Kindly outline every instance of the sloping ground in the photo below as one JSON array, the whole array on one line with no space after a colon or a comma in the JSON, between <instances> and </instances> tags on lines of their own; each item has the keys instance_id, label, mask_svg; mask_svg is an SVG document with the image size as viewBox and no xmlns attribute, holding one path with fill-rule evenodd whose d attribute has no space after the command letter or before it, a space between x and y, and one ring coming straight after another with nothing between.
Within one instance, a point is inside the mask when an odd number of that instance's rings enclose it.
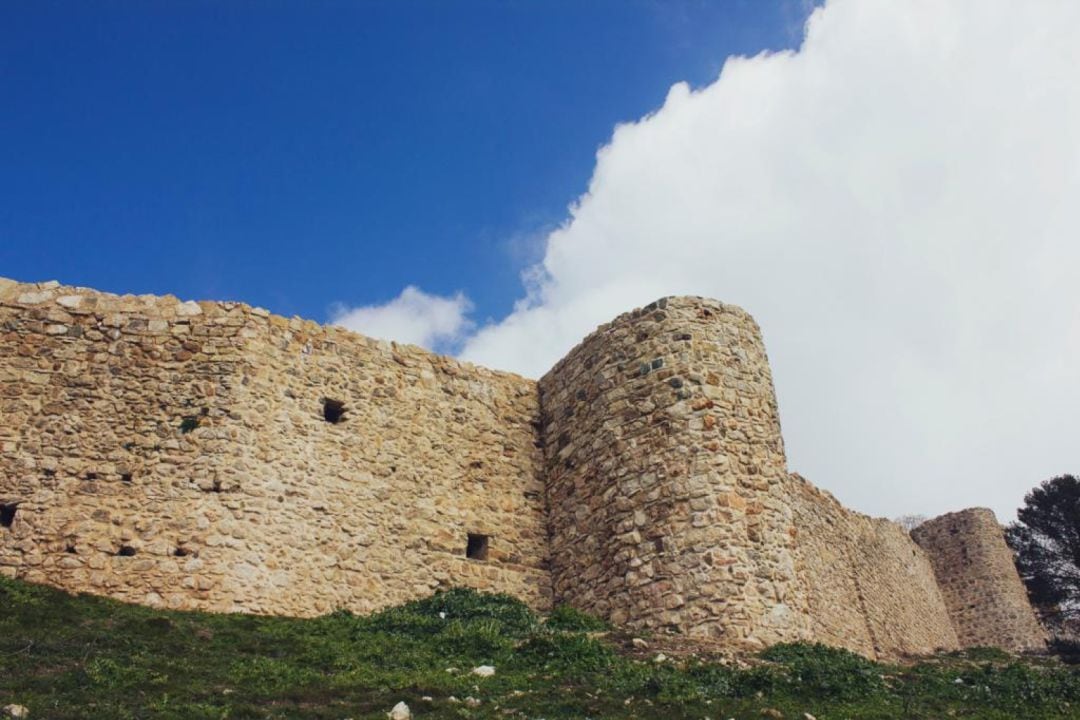
<instances>
[{"instance_id":1,"label":"sloping ground","mask_svg":"<svg viewBox=\"0 0 1080 720\"><path fill-rule=\"evenodd\" d=\"M656 660L664 638L648 638L649 649L634 648L630 637L604 630L597 620L562 608L544 622L513 598L456 590L363 618L340 612L313 619L301 619L159 611L0 578L0 707L14 702L29 708L31 718L385 718L396 702L407 702L416 718L805 718L804 712L818 718L1080 718L1080 672L1051 660L1017 659L994 650L938 657L904 667L874 663L847 652L809 645L777 645L759 657L737 661L693 656ZM481 664L496 667L493 676L483 678L470 671Z\"/></svg>"}]
</instances>

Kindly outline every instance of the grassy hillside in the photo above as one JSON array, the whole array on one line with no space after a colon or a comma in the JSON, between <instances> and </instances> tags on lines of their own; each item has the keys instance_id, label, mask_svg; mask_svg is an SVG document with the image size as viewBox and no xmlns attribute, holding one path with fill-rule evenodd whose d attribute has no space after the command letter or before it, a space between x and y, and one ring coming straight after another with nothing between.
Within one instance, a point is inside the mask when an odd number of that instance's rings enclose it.
<instances>
[{"instance_id":1,"label":"grassy hillside","mask_svg":"<svg viewBox=\"0 0 1080 720\"><path fill-rule=\"evenodd\" d=\"M514 598L455 590L365 618L341 612L310 620L159 611L86 596L77 596L0 578L0 706L13 702L29 707L31 718L382 718L398 701L406 701L417 718L763 718L889 718L1080 718L1080 672L1049 661L1016 660L994 650L942 657L906 668L873 663L849 653L811 645L777 645L749 664L730 665L698 659L654 661L658 638L649 650L633 654L629 636L603 632L597 620L563 608L544 623ZM495 665L495 675L484 678L469 672L479 664Z\"/></svg>"}]
</instances>

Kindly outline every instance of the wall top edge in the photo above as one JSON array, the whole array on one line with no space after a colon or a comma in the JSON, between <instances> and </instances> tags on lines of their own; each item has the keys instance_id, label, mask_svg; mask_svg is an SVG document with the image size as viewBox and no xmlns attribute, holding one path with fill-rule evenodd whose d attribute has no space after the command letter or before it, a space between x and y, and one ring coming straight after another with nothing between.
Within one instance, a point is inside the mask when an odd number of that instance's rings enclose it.
<instances>
[{"instance_id":1,"label":"wall top edge","mask_svg":"<svg viewBox=\"0 0 1080 720\"><path fill-rule=\"evenodd\" d=\"M182 300L173 295L137 294L118 294L81 286L65 285L57 281L25 282L0 276L0 306L29 309L56 306L73 314L100 313L129 313L142 316L188 318L201 316L203 321L212 323L218 319L243 317L251 321L310 335L323 335L327 340L361 342L387 353L410 356L416 359L456 367L464 371L510 378L534 384L539 381L511 372L494 369L431 351L416 345L374 338L331 324L324 324L297 316L287 318L240 301L222 300ZM638 320L660 310L693 307L702 307L736 316L756 329L757 325L750 314L738 306L702 296L670 295L623 313L598 327L586 336L555 364L543 377L551 375L580 348L615 327Z\"/></svg>"},{"instance_id":2,"label":"wall top edge","mask_svg":"<svg viewBox=\"0 0 1080 720\"><path fill-rule=\"evenodd\" d=\"M136 294L117 294L86 287L64 285L55 280L43 282L21 282L0 276L0 306L26 311L50 311L63 312L73 316L90 314L103 315L129 315L133 317L191 323L192 319L205 324L234 324L241 321L244 326L269 331L290 332L332 343L362 345L404 364L420 363L432 365L480 378L496 378L535 387L536 381L515 373L493 369L434 352L415 345L373 338L336 325L324 324L297 316L289 318L272 313L266 309L238 301L182 300L173 295Z\"/></svg>"},{"instance_id":3,"label":"wall top edge","mask_svg":"<svg viewBox=\"0 0 1080 720\"><path fill-rule=\"evenodd\" d=\"M970 520L972 519L990 522L997 526L1000 526L995 514L990 508L984 507L972 507L946 513L929 519L915 528L914 532L924 528L928 529L933 526L953 522L959 520Z\"/></svg>"},{"instance_id":4,"label":"wall top edge","mask_svg":"<svg viewBox=\"0 0 1080 720\"><path fill-rule=\"evenodd\" d=\"M760 337L760 329L751 314L739 306L703 296L683 295L671 295L659 298L648 304L625 312L606 322L599 325L559 359L551 369L540 378L539 383L543 387L548 379L556 375L577 355L604 335L621 326L634 323L643 319L653 317L655 313L660 313L670 310L692 308L706 308L715 312L737 316L740 322L752 328Z\"/></svg>"}]
</instances>

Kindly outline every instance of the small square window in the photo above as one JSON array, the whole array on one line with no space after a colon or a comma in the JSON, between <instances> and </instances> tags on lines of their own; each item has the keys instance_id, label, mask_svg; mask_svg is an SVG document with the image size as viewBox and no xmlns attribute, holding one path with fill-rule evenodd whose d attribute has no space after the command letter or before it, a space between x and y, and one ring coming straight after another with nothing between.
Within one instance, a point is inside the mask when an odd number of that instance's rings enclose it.
<instances>
[{"instance_id":1,"label":"small square window","mask_svg":"<svg viewBox=\"0 0 1080 720\"><path fill-rule=\"evenodd\" d=\"M16 514L18 503L11 503L9 504L0 504L0 526L7 528L12 527Z\"/></svg>"},{"instance_id":2,"label":"small square window","mask_svg":"<svg viewBox=\"0 0 1080 720\"><path fill-rule=\"evenodd\" d=\"M324 399L323 406L323 417L327 422L335 424L340 423L343 419L345 411L345 404L341 401L329 399Z\"/></svg>"},{"instance_id":3,"label":"small square window","mask_svg":"<svg viewBox=\"0 0 1080 720\"><path fill-rule=\"evenodd\" d=\"M469 533L467 541L466 554L466 558L482 561L488 559L489 543L490 538L486 535Z\"/></svg>"}]
</instances>

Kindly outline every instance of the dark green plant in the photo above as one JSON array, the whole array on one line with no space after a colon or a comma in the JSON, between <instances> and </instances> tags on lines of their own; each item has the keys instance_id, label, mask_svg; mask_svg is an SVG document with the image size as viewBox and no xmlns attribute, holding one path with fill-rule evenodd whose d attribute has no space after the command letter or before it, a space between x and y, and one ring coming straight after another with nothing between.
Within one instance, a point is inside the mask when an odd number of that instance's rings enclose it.
<instances>
[{"instance_id":1,"label":"dark green plant","mask_svg":"<svg viewBox=\"0 0 1080 720\"><path fill-rule=\"evenodd\" d=\"M548 617L545 623L546 628L555 630L592 632L609 630L610 626L604 621L594 616L567 605L563 604L555 607Z\"/></svg>"},{"instance_id":2,"label":"dark green plant","mask_svg":"<svg viewBox=\"0 0 1080 720\"><path fill-rule=\"evenodd\" d=\"M616 656L610 647L588 636L575 633L543 632L535 634L518 647L514 654L514 661L520 666L537 666L546 671L555 670L566 673L576 673L591 672L607 668L615 662Z\"/></svg>"},{"instance_id":3,"label":"dark green plant","mask_svg":"<svg viewBox=\"0 0 1080 720\"><path fill-rule=\"evenodd\" d=\"M1049 618L1057 623L1080 618L1080 480L1071 475L1063 475L1046 481L1028 493L1024 499L1024 506L1017 511L1018 521L1007 528L1005 537L1015 553L1017 568L1026 585L1032 602L1046 613L1056 617Z\"/></svg>"},{"instance_id":4,"label":"dark green plant","mask_svg":"<svg viewBox=\"0 0 1080 720\"><path fill-rule=\"evenodd\" d=\"M802 644L775 646L749 667L684 657L643 660L620 654L618 640L538 623L534 614L514 598L455 589L363 618L341 610L313 619L162 611L95 597L79 596L0 577L0 700L29 706L32 716L69 720L86 717L175 719L202 718L277 718L382 720L397 701L406 700L416 716L431 720L502 720L508 717L642 719L758 718L767 709L797 718L807 711L817 717L880 720L957 717L984 720L1053 720L1076 717L1080 701L1080 673L1044 659L1018 659L990 649L940 656L904 668L873 662L841 650ZM482 678L470 672L477 664L495 665L495 676ZM471 695L481 701L475 708L460 701Z\"/></svg>"},{"instance_id":5,"label":"dark green plant","mask_svg":"<svg viewBox=\"0 0 1080 720\"><path fill-rule=\"evenodd\" d=\"M787 671L788 681L814 693L846 699L853 699L883 692L885 688L879 665L847 650L829 647L821 644L791 643L775 645L761 653L761 657L782 665Z\"/></svg>"}]
</instances>

